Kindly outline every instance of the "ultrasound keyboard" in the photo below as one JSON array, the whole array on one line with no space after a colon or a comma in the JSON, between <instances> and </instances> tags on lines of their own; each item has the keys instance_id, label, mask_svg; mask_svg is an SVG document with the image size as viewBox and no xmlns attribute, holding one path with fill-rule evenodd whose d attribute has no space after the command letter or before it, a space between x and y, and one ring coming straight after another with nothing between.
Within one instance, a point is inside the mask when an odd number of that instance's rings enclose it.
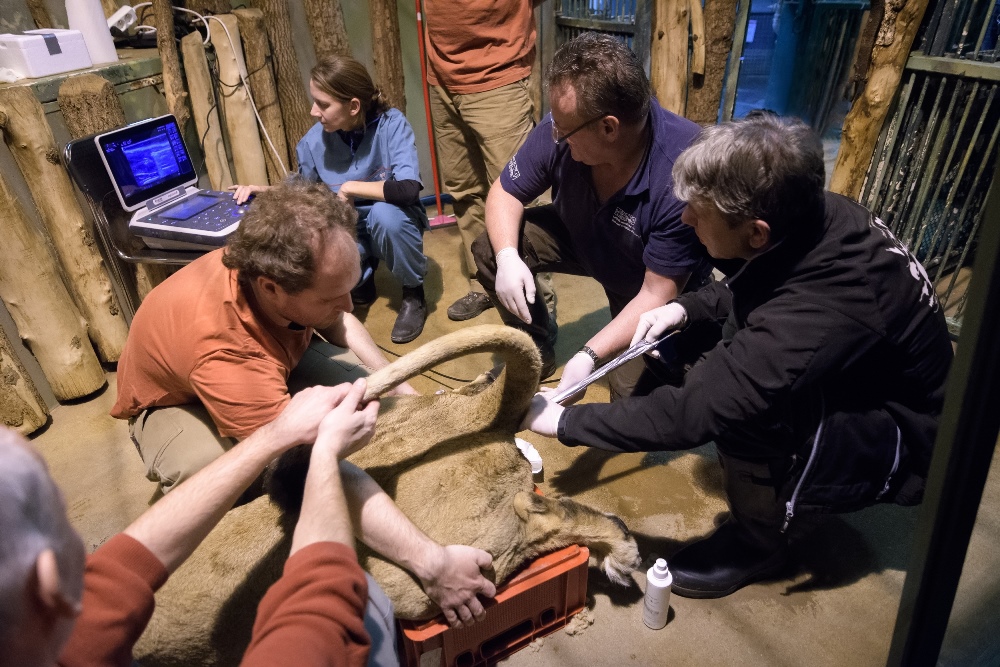
<instances>
[{"instance_id":1,"label":"ultrasound keyboard","mask_svg":"<svg viewBox=\"0 0 1000 667\"><path fill-rule=\"evenodd\" d=\"M227 236L236 230L250 203L236 205L231 192L200 190L182 199L151 211L147 209L139 210L129 223L130 230L141 238L149 247L161 249L204 249L209 250L224 246Z\"/></svg>"}]
</instances>

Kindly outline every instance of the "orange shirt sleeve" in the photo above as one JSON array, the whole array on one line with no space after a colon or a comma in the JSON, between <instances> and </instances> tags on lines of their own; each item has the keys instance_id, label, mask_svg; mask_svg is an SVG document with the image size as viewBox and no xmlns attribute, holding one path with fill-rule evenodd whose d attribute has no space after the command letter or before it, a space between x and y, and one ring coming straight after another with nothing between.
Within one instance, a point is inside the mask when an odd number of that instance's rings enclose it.
<instances>
[{"instance_id":1,"label":"orange shirt sleeve","mask_svg":"<svg viewBox=\"0 0 1000 667\"><path fill-rule=\"evenodd\" d=\"M346 545L334 542L323 542L306 546L287 560L282 578L271 587L259 605L251 641L241 665L248 667L282 664L360 667L366 664L370 647L370 639L364 627L363 616L367 598L367 581L353 550Z\"/></svg>"},{"instance_id":2,"label":"orange shirt sleeve","mask_svg":"<svg viewBox=\"0 0 1000 667\"><path fill-rule=\"evenodd\" d=\"M195 366L191 374L190 381L196 395L206 408L222 436L244 439L278 416L290 399L287 387L286 369L273 360L256 356L244 356L225 351L219 351L208 356Z\"/></svg>"}]
</instances>

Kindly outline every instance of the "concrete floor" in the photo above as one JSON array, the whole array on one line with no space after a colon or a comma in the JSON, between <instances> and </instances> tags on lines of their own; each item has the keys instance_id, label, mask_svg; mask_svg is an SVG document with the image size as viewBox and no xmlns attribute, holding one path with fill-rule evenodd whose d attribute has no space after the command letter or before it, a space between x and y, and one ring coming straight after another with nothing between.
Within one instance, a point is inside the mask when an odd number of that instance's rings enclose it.
<instances>
[{"instance_id":1,"label":"concrete floor","mask_svg":"<svg viewBox=\"0 0 1000 667\"><path fill-rule=\"evenodd\" d=\"M641 623L642 589L612 587L601 574L591 570L587 609L567 628L535 642L504 663L511 666L604 665L877 665L885 663L919 509L880 505L848 516L807 517L798 524L793 545L794 561L781 581L750 586L723 600L701 601L671 597L672 619L664 630L650 631ZM647 566L656 555L670 557L682 543L709 532L725 510L712 446L686 452L612 456L528 435L545 460L544 493L568 495L621 516L636 534ZM33 439L66 494L70 517L90 548L95 548L141 513L154 498L155 485L145 479L143 466L129 439L126 424L107 416L116 392L114 371L108 373L108 388L89 399L56 407L50 425ZM1000 462L995 460L963 578L941 664L1000 665L995 633L1000 602L1000 579L995 545L1000 541ZM448 321L444 309L467 290L457 265L459 237L454 227L429 232L424 240L431 261L427 287L431 313L423 335L409 345L393 345L388 338L399 300L399 289L382 270L378 276L379 300L362 316L378 344L399 355L464 324ZM563 364L609 317L606 301L593 280L556 275L561 331L557 348L558 361ZM451 362L438 370L456 378L471 379L490 364L484 355ZM423 393L459 383L433 374L413 383ZM607 387L595 386L588 392L587 401L607 401ZM500 323L493 309L472 322ZM643 586L644 573L636 573L636 581Z\"/></svg>"}]
</instances>

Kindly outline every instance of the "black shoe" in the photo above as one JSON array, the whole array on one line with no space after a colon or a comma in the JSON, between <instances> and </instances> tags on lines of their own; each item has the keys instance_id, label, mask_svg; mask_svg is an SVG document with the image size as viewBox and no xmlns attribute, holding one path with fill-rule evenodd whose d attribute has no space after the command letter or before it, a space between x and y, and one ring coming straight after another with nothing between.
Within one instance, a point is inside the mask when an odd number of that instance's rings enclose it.
<instances>
[{"instance_id":1,"label":"black shoe","mask_svg":"<svg viewBox=\"0 0 1000 667\"><path fill-rule=\"evenodd\" d=\"M541 369L540 382L549 378L556 372L556 361L554 347L551 343L540 343L536 342L541 355L541 360L542 364Z\"/></svg>"},{"instance_id":2,"label":"black shoe","mask_svg":"<svg viewBox=\"0 0 1000 667\"><path fill-rule=\"evenodd\" d=\"M457 321L465 321L476 317L494 306L491 300L485 293L473 291L470 291L468 294L455 301L447 310L447 314L450 320Z\"/></svg>"},{"instance_id":3,"label":"black shoe","mask_svg":"<svg viewBox=\"0 0 1000 667\"><path fill-rule=\"evenodd\" d=\"M412 288L403 287L403 296L399 312L390 336L393 343L401 344L410 342L419 336L423 329L427 314L426 305L423 286Z\"/></svg>"},{"instance_id":4,"label":"black shoe","mask_svg":"<svg viewBox=\"0 0 1000 667\"><path fill-rule=\"evenodd\" d=\"M351 290L351 297L353 305L364 306L372 304L377 299L374 270L367 279Z\"/></svg>"},{"instance_id":5,"label":"black shoe","mask_svg":"<svg viewBox=\"0 0 1000 667\"><path fill-rule=\"evenodd\" d=\"M744 529L730 518L711 535L684 548L676 554L670 562L670 569L673 575L672 591L685 598L711 599L724 597L749 584L774 576L783 568L787 560L787 547L783 540L775 549L762 549L753 545L741 535Z\"/></svg>"}]
</instances>

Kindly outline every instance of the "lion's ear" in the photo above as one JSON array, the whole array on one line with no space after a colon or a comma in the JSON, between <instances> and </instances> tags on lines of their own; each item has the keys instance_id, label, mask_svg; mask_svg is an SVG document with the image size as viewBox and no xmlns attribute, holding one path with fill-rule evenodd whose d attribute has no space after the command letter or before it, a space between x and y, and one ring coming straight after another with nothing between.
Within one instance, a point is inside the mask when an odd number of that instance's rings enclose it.
<instances>
[{"instance_id":1,"label":"lion's ear","mask_svg":"<svg viewBox=\"0 0 1000 667\"><path fill-rule=\"evenodd\" d=\"M513 504L515 511L522 521L528 522L531 514L542 514L547 513L549 509L543 497L535 493L531 493L523 491L516 494L513 500Z\"/></svg>"}]
</instances>

